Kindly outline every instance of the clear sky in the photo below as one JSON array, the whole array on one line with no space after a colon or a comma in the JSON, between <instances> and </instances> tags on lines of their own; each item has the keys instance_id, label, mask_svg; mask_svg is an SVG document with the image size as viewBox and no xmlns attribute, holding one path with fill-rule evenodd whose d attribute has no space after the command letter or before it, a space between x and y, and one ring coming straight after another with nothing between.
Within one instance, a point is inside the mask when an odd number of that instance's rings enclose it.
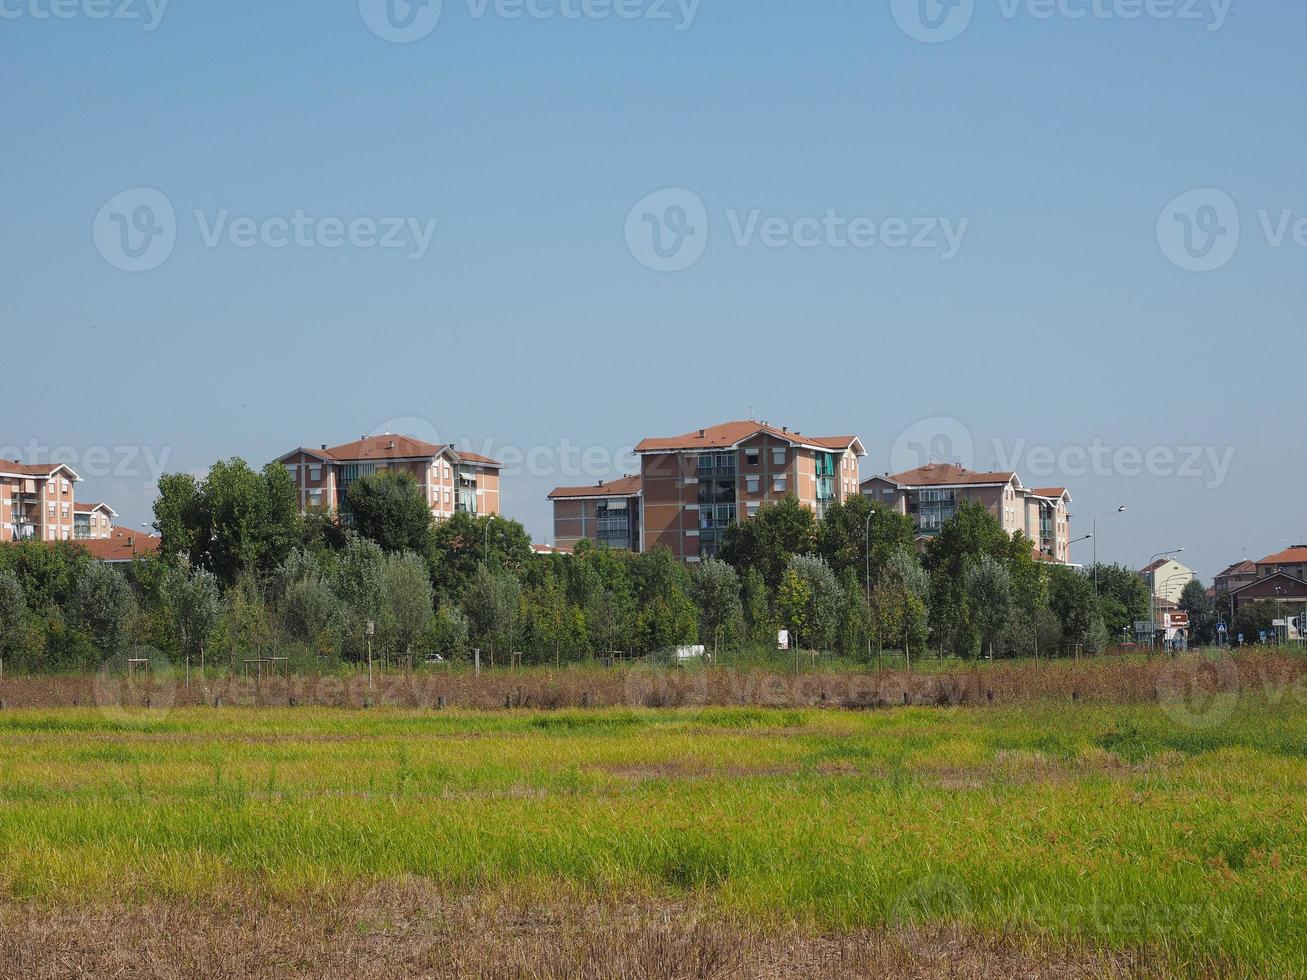
<instances>
[{"instance_id":1,"label":"clear sky","mask_svg":"<svg viewBox=\"0 0 1307 980\"><path fill-rule=\"evenodd\" d=\"M1245 0L934 0L808 3L750 0L452 0L412 8L404 1L0 0L3 220L0 224L0 319L6 341L2 446L32 461L63 448L86 476L79 499L109 499L129 525L147 521L158 468L196 470L233 454L259 465L296 446L343 442L388 427L529 461L506 474L504 506L543 542L550 533L548 490L621 472L620 451L640 439L750 415L812 433L858 433L871 453L864 472L892 470L932 452L983 467L1014 466L1031 486L1068 485L1079 535L1097 513L1130 508L1100 523L1099 558L1142 565L1153 552L1181 546L1203 576L1307 538L1305 424L1307 241L1303 116L1307 7Z\"/></svg>"}]
</instances>

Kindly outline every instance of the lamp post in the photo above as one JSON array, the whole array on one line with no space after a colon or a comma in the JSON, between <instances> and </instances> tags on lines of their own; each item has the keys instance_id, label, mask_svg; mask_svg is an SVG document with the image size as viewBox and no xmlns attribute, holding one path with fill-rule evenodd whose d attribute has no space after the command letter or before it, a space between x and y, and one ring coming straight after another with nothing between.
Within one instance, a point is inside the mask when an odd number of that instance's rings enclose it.
<instances>
[{"instance_id":1,"label":"lamp post","mask_svg":"<svg viewBox=\"0 0 1307 980\"><path fill-rule=\"evenodd\" d=\"M869 619L868 644L868 656L869 662L871 657L871 627L870 618L872 614L871 594L870 533L872 520L875 516L875 509L871 507L867 516L865 524L865 583L867 604ZM878 657L878 671L884 668Z\"/></svg>"},{"instance_id":2,"label":"lamp post","mask_svg":"<svg viewBox=\"0 0 1307 980\"><path fill-rule=\"evenodd\" d=\"M1115 511L1094 516L1093 525L1094 547L1093 549L1094 579L1095 592L1097 593L1099 588L1098 581L1097 535L1097 522L1100 518L1122 513L1126 512L1127 507L1124 504Z\"/></svg>"},{"instance_id":3,"label":"lamp post","mask_svg":"<svg viewBox=\"0 0 1307 980\"><path fill-rule=\"evenodd\" d=\"M491 514L487 516L484 535L483 563L488 565L489 543L489 537L491 526L496 519L497 515Z\"/></svg>"}]
</instances>

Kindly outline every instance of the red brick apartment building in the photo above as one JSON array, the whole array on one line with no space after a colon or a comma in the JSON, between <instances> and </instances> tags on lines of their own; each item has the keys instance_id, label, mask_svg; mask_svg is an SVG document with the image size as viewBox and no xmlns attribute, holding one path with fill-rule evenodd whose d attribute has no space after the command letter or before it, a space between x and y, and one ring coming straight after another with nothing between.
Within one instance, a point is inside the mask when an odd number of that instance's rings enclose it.
<instances>
[{"instance_id":1,"label":"red brick apartment building","mask_svg":"<svg viewBox=\"0 0 1307 980\"><path fill-rule=\"evenodd\" d=\"M983 505L1011 535L1021 531L1035 543L1041 558L1070 565L1070 494L1064 487L1027 489L1015 472L973 472L954 464L930 464L917 469L893 475L886 474L868 479L861 486L864 495L912 518L917 529L919 544L925 544L955 513L962 502L967 501Z\"/></svg>"},{"instance_id":2,"label":"red brick apartment building","mask_svg":"<svg viewBox=\"0 0 1307 980\"><path fill-rule=\"evenodd\" d=\"M402 435L384 434L333 447L324 444L318 449L297 448L278 459L291 473L299 490L301 510L321 508L332 514L347 513L346 504L349 484L361 477L385 470L400 470L410 473L421 488L424 497L436 519L445 519L456 513L497 516L500 512L500 462L448 445L436 445Z\"/></svg>"},{"instance_id":3,"label":"red brick apartment building","mask_svg":"<svg viewBox=\"0 0 1307 980\"><path fill-rule=\"evenodd\" d=\"M859 493L859 465L866 452L857 436L806 436L787 427L778 428L757 420L728 422L677 436L644 439L634 450L641 460L641 474L594 486L557 488L548 498L554 503L556 544L568 548L583 539L640 552L663 545L686 562L717 555L726 527L755 515L761 506L792 495L820 517L830 503L847 500Z\"/></svg>"},{"instance_id":4,"label":"red brick apartment building","mask_svg":"<svg viewBox=\"0 0 1307 980\"><path fill-rule=\"evenodd\" d=\"M0 541L31 539L47 541L72 540L76 534L75 485L82 479L66 464L24 464L20 462L0 460Z\"/></svg>"}]
</instances>

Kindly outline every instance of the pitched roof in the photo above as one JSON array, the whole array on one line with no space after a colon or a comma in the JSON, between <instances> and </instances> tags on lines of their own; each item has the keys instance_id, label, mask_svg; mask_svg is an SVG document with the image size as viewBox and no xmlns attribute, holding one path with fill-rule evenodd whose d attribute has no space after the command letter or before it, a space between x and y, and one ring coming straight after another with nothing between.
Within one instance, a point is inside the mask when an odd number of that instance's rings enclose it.
<instances>
[{"instance_id":1,"label":"pitched roof","mask_svg":"<svg viewBox=\"0 0 1307 980\"><path fill-rule=\"evenodd\" d=\"M1307 564L1307 546L1297 545L1262 559L1257 565L1296 564Z\"/></svg>"},{"instance_id":2,"label":"pitched roof","mask_svg":"<svg viewBox=\"0 0 1307 980\"><path fill-rule=\"evenodd\" d=\"M1223 578L1241 575L1256 574L1256 564L1249 560L1245 559L1230 566L1218 574L1215 578Z\"/></svg>"},{"instance_id":3,"label":"pitched roof","mask_svg":"<svg viewBox=\"0 0 1307 980\"><path fill-rule=\"evenodd\" d=\"M117 512L104 502L98 503L74 503L74 511L77 513L92 513L96 511L104 511L112 517L117 516Z\"/></svg>"},{"instance_id":4,"label":"pitched roof","mask_svg":"<svg viewBox=\"0 0 1307 980\"><path fill-rule=\"evenodd\" d=\"M573 549L565 546L554 546L533 543L531 547L533 552L538 555L549 555L556 554L569 555L573 554Z\"/></svg>"},{"instance_id":5,"label":"pitched roof","mask_svg":"<svg viewBox=\"0 0 1307 980\"><path fill-rule=\"evenodd\" d=\"M637 476L627 476L614 480L586 486L556 488L548 495L548 499L573 499L638 495L642 490L642 477Z\"/></svg>"},{"instance_id":6,"label":"pitched roof","mask_svg":"<svg viewBox=\"0 0 1307 980\"><path fill-rule=\"evenodd\" d=\"M878 477L903 486L916 487L999 485L1011 482L1016 476L1015 472L973 472L955 464L947 463L932 463L925 466L898 474Z\"/></svg>"},{"instance_id":7,"label":"pitched roof","mask_svg":"<svg viewBox=\"0 0 1307 980\"><path fill-rule=\"evenodd\" d=\"M1302 586L1307 587L1307 583L1303 580L1284 572L1276 572L1276 573L1259 578L1252 582L1247 583L1228 593L1232 596L1260 586L1264 586L1268 582L1279 580L1284 580Z\"/></svg>"},{"instance_id":8,"label":"pitched roof","mask_svg":"<svg viewBox=\"0 0 1307 980\"><path fill-rule=\"evenodd\" d=\"M1054 487L1052 488L1037 488L1031 491L1036 496L1042 497L1057 498L1069 495L1069 491L1063 487Z\"/></svg>"},{"instance_id":9,"label":"pitched roof","mask_svg":"<svg viewBox=\"0 0 1307 980\"><path fill-rule=\"evenodd\" d=\"M437 445L405 435L384 434L365 438L337 446L319 449L301 448L285 455L281 459L301 453L336 462L360 462L429 459L448 452L457 461L464 461L487 467L501 468L502 464L494 459L450 445Z\"/></svg>"},{"instance_id":10,"label":"pitched roof","mask_svg":"<svg viewBox=\"0 0 1307 980\"><path fill-rule=\"evenodd\" d=\"M80 476L67 465L60 463L36 464L24 464L18 461L0 460L0 476L47 478L60 470L66 470L75 481L81 481Z\"/></svg>"},{"instance_id":11,"label":"pitched roof","mask_svg":"<svg viewBox=\"0 0 1307 980\"><path fill-rule=\"evenodd\" d=\"M1139 570L1139 574L1148 574L1156 571L1168 564L1173 562L1179 564L1173 557L1164 557L1154 561L1144 568Z\"/></svg>"},{"instance_id":12,"label":"pitched roof","mask_svg":"<svg viewBox=\"0 0 1307 980\"><path fill-rule=\"evenodd\" d=\"M861 442L856 436L804 436L799 432L773 426L753 420L740 420L723 423L678 436L645 438L635 448L635 453L646 453L723 449L732 448L757 434L767 434L794 445L820 449L852 449L860 455L865 455Z\"/></svg>"},{"instance_id":13,"label":"pitched roof","mask_svg":"<svg viewBox=\"0 0 1307 980\"><path fill-rule=\"evenodd\" d=\"M75 543L85 549L94 559L107 562L128 562L138 555L157 553L161 544L161 537L124 528L114 527L109 538L80 540Z\"/></svg>"}]
</instances>

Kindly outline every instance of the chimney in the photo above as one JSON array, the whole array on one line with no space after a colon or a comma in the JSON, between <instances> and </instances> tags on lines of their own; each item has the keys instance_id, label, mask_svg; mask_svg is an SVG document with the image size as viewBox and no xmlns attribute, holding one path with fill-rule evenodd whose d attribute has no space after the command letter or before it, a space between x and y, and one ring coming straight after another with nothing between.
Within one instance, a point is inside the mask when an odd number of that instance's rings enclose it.
<instances>
[{"instance_id":1,"label":"chimney","mask_svg":"<svg viewBox=\"0 0 1307 980\"><path fill-rule=\"evenodd\" d=\"M787 433L788 433L788 426L783 426L782 428L782 432Z\"/></svg>"},{"instance_id":2,"label":"chimney","mask_svg":"<svg viewBox=\"0 0 1307 980\"><path fill-rule=\"evenodd\" d=\"M395 440L391 439L388 444L388 449L393 451L396 447L396 443Z\"/></svg>"},{"instance_id":3,"label":"chimney","mask_svg":"<svg viewBox=\"0 0 1307 980\"><path fill-rule=\"evenodd\" d=\"M325 444L321 444L321 449L322 451L326 451L328 447L327 444L323 443Z\"/></svg>"},{"instance_id":4,"label":"chimney","mask_svg":"<svg viewBox=\"0 0 1307 980\"><path fill-rule=\"evenodd\" d=\"M702 428L698 432L698 438L706 438L706 430Z\"/></svg>"}]
</instances>

